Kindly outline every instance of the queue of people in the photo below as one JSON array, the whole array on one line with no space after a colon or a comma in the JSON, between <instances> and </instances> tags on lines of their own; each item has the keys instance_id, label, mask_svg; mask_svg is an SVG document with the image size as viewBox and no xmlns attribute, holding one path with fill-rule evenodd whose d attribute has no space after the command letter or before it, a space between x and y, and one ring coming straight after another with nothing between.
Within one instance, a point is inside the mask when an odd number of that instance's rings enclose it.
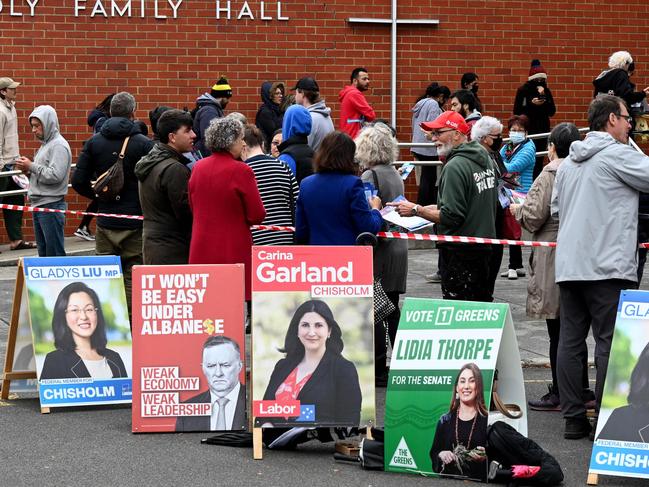
<instances>
[{"instance_id":1,"label":"queue of people","mask_svg":"<svg viewBox=\"0 0 649 487\"><path fill-rule=\"evenodd\" d=\"M251 246L257 244L355 245L358 234L386 229L380 210L391 205L403 216L419 216L436 224L437 234L500 238L506 221L514 220L536 240L557 241L557 249L535 248L530 257L527 312L530 317L547 320L552 378L549 393L529 405L540 410L561 410L566 420L565 438L586 437L593 428L586 418L587 407L600 407L619 290L638 285L636 251L639 192L649 192L649 159L627 146L632 114L627 102L642 100L649 91L636 92L629 78L634 63L628 53L614 53L609 69L595 80L596 96L587 113L591 131L582 142L574 124L557 124L548 138L549 163L536 176L538 145L527 136L547 128L556 109L542 64L534 59L527 83L518 90L513 115L507 122L509 142L503 146L503 123L481 113L482 101L477 98L479 77L473 72L463 77L463 88L451 94L450 88L432 83L413 108L413 138L433 141L427 152L412 149L417 160L442 159L442 170L422 171L418 203L395 199L405 194L403 182L392 163L399 156L396 135L388 124L378 121L364 94L370 83L366 68L355 68L350 83L340 94L343 116L337 132L314 78L303 78L295 84L295 103L287 107L284 83L268 81L261 86L262 101L255 127L239 114L224 115L233 90L224 76L198 100L194 114L164 106L150 112L155 145L135 119L136 101L127 91L110 96L108 117L96 112L92 122L95 133L84 145L72 177L72 188L96 203L100 212L144 216L144 220L98 217L95 241L96 253L121 256L130 313L131 269L136 264L182 264L245 263L246 301L250 301ZM33 205L63 210L72 151L60 134L55 109L41 105L29 117L32 132L43 143L33 160L18 156L14 165L30 177L30 199ZM503 249L484 244L439 244L439 278L444 299L492 301ZM407 242L383 240L375 247L374 272L397 311L386 318L386 333L376 335L377 381L387 375L386 344L395 342L399 297L406 292ZM62 244L63 214L45 213L34 220L39 255L65 255ZM115 162L115 154L123 154L124 182L117 199L97 198L92 182ZM592 326L596 344L597 381L594 393L588 387L585 336ZM510 247L508 271L503 276L512 280L525 275L520 246ZM295 235L249 230L258 223L295 227ZM511 203L511 190L526 196L523 203ZM0 80L0 92L10 92L14 83ZM372 185L378 194L368 197L363 183ZM444 462L443 449L431 460Z\"/></svg>"}]
</instances>

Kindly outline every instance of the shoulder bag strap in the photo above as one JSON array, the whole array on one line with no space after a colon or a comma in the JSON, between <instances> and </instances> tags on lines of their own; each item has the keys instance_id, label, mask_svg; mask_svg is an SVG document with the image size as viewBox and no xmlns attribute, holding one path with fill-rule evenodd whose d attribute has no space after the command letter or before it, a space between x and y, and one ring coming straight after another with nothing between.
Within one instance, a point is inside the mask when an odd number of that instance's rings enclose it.
<instances>
[{"instance_id":1,"label":"shoulder bag strap","mask_svg":"<svg viewBox=\"0 0 649 487\"><path fill-rule=\"evenodd\" d=\"M119 160L123 160L125 156L125 154L130 137L129 135L124 141L119 154L118 158Z\"/></svg>"}]
</instances>

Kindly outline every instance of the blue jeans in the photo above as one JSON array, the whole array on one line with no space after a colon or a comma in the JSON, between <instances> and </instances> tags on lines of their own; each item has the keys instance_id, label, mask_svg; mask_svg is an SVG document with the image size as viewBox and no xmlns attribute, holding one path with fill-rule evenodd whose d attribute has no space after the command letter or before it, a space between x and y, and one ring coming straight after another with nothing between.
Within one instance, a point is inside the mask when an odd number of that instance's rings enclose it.
<instances>
[{"instance_id":1,"label":"blue jeans","mask_svg":"<svg viewBox=\"0 0 649 487\"><path fill-rule=\"evenodd\" d=\"M39 257L52 256L65 256L64 241L64 236L65 214L59 213L33 212L33 218L35 234ZM64 210L66 209L66 202L62 199L56 202L41 205L40 208L46 208Z\"/></svg>"}]
</instances>

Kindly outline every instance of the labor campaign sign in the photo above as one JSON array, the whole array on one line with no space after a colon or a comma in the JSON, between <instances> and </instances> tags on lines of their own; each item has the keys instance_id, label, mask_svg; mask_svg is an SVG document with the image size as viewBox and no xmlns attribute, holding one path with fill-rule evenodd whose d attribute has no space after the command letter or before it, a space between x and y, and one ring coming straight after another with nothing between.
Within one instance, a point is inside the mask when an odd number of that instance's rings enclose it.
<instances>
[{"instance_id":1,"label":"labor campaign sign","mask_svg":"<svg viewBox=\"0 0 649 487\"><path fill-rule=\"evenodd\" d=\"M281 246L253 246L252 271L252 347L253 415L257 426L357 426L375 423L374 357L373 350L373 272L371 247Z\"/></svg>"},{"instance_id":2,"label":"labor campaign sign","mask_svg":"<svg viewBox=\"0 0 649 487\"><path fill-rule=\"evenodd\" d=\"M120 259L114 256L90 256L86 257L41 257L24 259L24 271L40 401L42 407L52 407L130 403L132 396L131 373L131 342L130 327Z\"/></svg>"},{"instance_id":3,"label":"labor campaign sign","mask_svg":"<svg viewBox=\"0 0 649 487\"><path fill-rule=\"evenodd\" d=\"M228 265L191 265L135 266L133 272L133 387L132 432L151 432L241 430L247 429L246 404L244 333L244 264Z\"/></svg>"},{"instance_id":4,"label":"labor campaign sign","mask_svg":"<svg viewBox=\"0 0 649 487\"><path fill-rule=\"evenodd\" d=\"M407 298L404 303L392 355L386 402L385 429L385 470L460 477L486 481L488 466L485 449L494 374L503 340L503 329L508 326L514 335L508 304ZM517 365L520 375L513 377L510 370L501 369L498 387L514 384L519 393L523 387L520 358ZM514 336L514 343L508 342L508 353L519 355ZM504 386L504 393L511 397Z\"/></svg>"},{"instance_id":5,"label":"labor campaign sign","mask_svg":"<svg viewBox=\"0 0 649 487\"><path fill-rule=\"evenodd\" d=\"M642 478L649 478L649 292L630 290L621 293L601 405L597 423L595 439L590 462L589 473Z\"/></svg>"}]
</instances>

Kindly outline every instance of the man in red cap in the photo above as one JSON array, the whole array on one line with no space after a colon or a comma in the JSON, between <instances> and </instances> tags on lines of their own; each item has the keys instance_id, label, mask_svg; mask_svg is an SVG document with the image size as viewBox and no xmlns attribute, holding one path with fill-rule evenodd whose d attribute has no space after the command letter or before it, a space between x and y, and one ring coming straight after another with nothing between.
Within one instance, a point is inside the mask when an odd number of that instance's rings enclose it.
<instances>
[{"instance_id":1,"label":"man in red cap","mask_svg":"<svg viewBox=\"0 0 649 487\"><path fill-rule=\"evenodd\" d=\"M393 204L402 216L419 216L436 223L437 234L447 235L495 238L495 220L497 200L495 169L486 151L476 141L468 142L469 127L460 114L447 110L432 122L422 122L421 127L430 134L431 139L436 146L438 155L446 158L439 180L438 205L422 206L406 201ZM492 245L452 243L439 243L441 284L444 299L451 299L489 302L493 300L489 284L489 261Z\"/></svg>"}]
</instances>

